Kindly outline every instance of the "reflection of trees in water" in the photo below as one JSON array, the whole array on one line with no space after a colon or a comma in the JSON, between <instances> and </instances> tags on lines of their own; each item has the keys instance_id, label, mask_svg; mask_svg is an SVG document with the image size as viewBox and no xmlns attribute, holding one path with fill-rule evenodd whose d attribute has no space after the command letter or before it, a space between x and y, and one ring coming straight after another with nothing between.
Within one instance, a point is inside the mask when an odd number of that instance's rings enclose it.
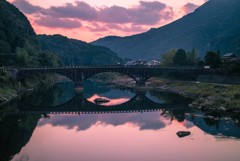
<instances>
[{"instance_id":1,"label":"reflection of trees in water","mask_svg":"<svg viewBox=\"0 0 240 161\"><path fill-rule=\"evenodd\" d=\"M187 117L187 120L192 122L193 124L197 126L205 132L212 135L217 135L227 137L231 137L240 138L240 129L239 122L235 120L237 116L239 119L239 115L240 113L226 111L213 109L203 109L200 111L201 110L196 110L192 113L190 117Z\"/></svg>"},{"instance_id":2,"label":"reflection of trees in water","mask_svg":"<svg viewBox=\"0 0 240 161\"><path fill-rule=\"evenodd\" d=\"M218 126L219 122L219 121L221 118L225 119L229 118L236 123L237 126L240 127L240 122L239 124L240 116L240 111L236 111L229 109L231 110L225 110L209 109L202 109L202 111L205 115L206 116L210 116L205 118L206 122L209 126Z\"/></svg>"},{"instance_id":3,"label":"reflection of trees in water","mask_svg":"<svg viewBox=\"0 0 240 161\"><path fill-rule=\"evenodd\" d=\"M172 111L164 110L161 115L167 119L171 120L176 120L179 122L187 121L198 127L205 132L212 135L222 136L227 137L231 137L240 138L240 130L239 121L240 113L226 111L224 112L220 110L212 110L206 109L201 111L199 110L193 109L190 109L186 110L174 110Z\"/></svg>"},{"instance_id":4,"label":"reflection of trees in water","mask_svg":"<svg viewBox=\"0 0 240 161\"><path fill-rule=\"evenodd\" d=\"M172 112L175 118L178 122L183 122L185 119L185 112L181 110L176 111L178 110L176 110Z\"/></svg>"},{"instance_id":5,"label":"reflection of trees in water","mask_svg":"<svg viewBox=\"0 0 240 161\"><path fill-rule=\"evenodd\" d=\"M219 119L207 117L204 118L205 123L209 126L215 126L217 130L219 127Z\"/></svg>"},{"instance_id":6,"label":"reflection of trees in water","mask_svg":"<svg viewBox=\"0 0 240 161\"><path fill-rule=\"evenodd\" d=\"M178 94L170 92L160 92L155 90L151 90L146 92L146 97L155 102L159 103L176 104L186 102L186 103L190 101L190 99L184 97Z\"/></svg>"},{"instance_id":7,"label":"reflection of trees in water","mask_svg":"<svg viewBox=\"0 0 240 161\"><path fill-rule=\"evenodd\" d=\"M31 93L24 96L21 101L27 102L25 103L28 104L36 106L53 106L65 103L66 102L71 99L75 95L74 90L74 83L72 82L61 82L49 88L44 87Z\"/></svg>"},{"instance_id":8,"label":"reflection of trees in water","mask_svg":"<svg viewBox=\"0 0 240 161\"><path fill-rule=\"evenodd\" d=\"M93 82L89 80L87 80L83 82L84 93L83 91L83 93L85 98L88 98L92 96L97 93L97 94L101 94L109 92L111 89L111 87L109 86L104 85L103 83L97 82Z\"/></svg>"},{"instance_id":9,"label":"reflection of trees in water","mask_svg":"<svg viewBox=\"0 0 240 161\"><path fill-rule=\"evenodd\" d=\"M5 118L0 122L0 148L1 160L6 161L10 160L12 156L13 156L19 152L23 146L27 145L26 144L30 139L35 128L40 117L40 115L37 115L29 114L27 115L17 115Z\"/></svg>"},{"instance_id":10,"label":"reflection of trees in water","mask_svg":"<svg viewBox=\"0 0 240 161\"><path fill-rule=\"evenodd\" d=\"M87 80L83 82L84 91L83 89L83 95L85 98L89 98L96 94L99 95L110 98L110 99L119 98L130 98L134 96L134 92L129 89L115 88L105 84L101 82L97 82L89 80Z\"/></svg>"},{"instance_id":11,"label":"reflection of trees in water","mask_svg":"<svg viewBox=\"0 0 240 161\"><path fill-rule=\"evenodd\" d=\"M184 122L186 118L185 119L186 113L188 113L192 110L190 109L176 109L174 110L169 111L167 110L163 110L163 113L162 111L161 116L165 117L166 118L172 120L170 121L174 120L177 120L179 122Z\"/></svg>"}]
</instances>

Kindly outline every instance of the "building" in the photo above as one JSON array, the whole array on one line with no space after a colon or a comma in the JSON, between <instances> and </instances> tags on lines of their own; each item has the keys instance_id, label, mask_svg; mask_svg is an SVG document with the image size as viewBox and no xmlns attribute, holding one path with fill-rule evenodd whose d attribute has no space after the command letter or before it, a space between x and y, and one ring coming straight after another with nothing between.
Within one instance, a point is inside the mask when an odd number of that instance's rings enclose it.
<instances>
[{"instance_id":1,"label":"building","mask_svg":"<svg viewBox=\"0 0 240 161\"><path fill-rule=\"evenodd\" d=\"M149 64L147 65L152 66L160 66L161 64L161 62L157 60L153 60L147 63Z\"/></svg>"},{"instance_id":2,"label":"building","mask_svg":"<svg viewBox=\"0 0 240 161\"><path fill-rule=\"evenodd\" d=\"M224 62L230 62L238 57L237 56L237 55L233 53L228 53L224 54L221 58L221 60Z\"/></svg>"}]
</instances>

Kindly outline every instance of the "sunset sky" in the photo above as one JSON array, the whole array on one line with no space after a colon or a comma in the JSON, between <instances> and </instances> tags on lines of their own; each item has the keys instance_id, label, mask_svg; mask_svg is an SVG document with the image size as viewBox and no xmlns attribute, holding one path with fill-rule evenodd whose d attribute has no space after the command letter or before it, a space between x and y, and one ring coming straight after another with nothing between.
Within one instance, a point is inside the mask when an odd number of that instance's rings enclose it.
<instances>
[{"instance_id":1,"label":"sunset sky","mask_svg":"<svg viewBox=\"0 0 240 161\"><path fill-rule=\"evenodd\" d=\"M173 21L195 10L199 6L206 2L208 0L133 0L120 0L116 1L112 0L56 0L8 0L22 11L27 16L31 23L37 34L61 34L68 37L90 42L99 38L110 35L125 36L144 32L152 28L160 27Z\"/></svg>"}]
</instances>

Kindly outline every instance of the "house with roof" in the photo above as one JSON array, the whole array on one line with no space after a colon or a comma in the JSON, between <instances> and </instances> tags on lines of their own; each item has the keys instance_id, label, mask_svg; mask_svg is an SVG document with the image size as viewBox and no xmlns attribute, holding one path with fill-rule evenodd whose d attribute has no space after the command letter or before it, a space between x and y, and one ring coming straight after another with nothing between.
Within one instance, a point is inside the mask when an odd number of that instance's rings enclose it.
<instances>
[{"instance_id":1,"label":"house with roof","mask_svg":"<svg viewBox=\"0 0 240 161\"><path fill-rule=\"evenodd\" d=\"M222 62L230 62L238 57L237 56L237 55L233 53L228 53L224 54L221 58Z\"/></svg>"}]
</instances>

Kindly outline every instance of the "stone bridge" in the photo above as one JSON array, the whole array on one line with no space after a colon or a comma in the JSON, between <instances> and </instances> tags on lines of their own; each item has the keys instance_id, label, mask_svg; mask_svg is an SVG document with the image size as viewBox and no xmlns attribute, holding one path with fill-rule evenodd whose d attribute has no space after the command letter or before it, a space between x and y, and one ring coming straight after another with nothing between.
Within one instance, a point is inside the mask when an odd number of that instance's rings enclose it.
<instances>
[{"instance_id":1,"label":"stone bridge","mask_svg":"<svg viewBox=\"0 0 240 161\"><path fill-rule=\"evenodd\" d=\"M35 74L44 73L55 73L60 74L67 77L75 82L76 84L81 83L85 80L95 75L102 73L110 72L119 73L126 75L134 79L135 80L137 85L139 86L144 85L147 80L152 77L160 76L164 74L173 74L175 77L180 76L185 76L191 79L191 80L195 80L197 79L199 75L206 74L210 74L212 70L208 69L200 68L168 67L148 67L126 66L100 66L98 67L69 67L47 68L25 68L17 69L15 73L15 76L18 81L21 81L28 77L30 77Z\"/></svg>"}]
</instances>

